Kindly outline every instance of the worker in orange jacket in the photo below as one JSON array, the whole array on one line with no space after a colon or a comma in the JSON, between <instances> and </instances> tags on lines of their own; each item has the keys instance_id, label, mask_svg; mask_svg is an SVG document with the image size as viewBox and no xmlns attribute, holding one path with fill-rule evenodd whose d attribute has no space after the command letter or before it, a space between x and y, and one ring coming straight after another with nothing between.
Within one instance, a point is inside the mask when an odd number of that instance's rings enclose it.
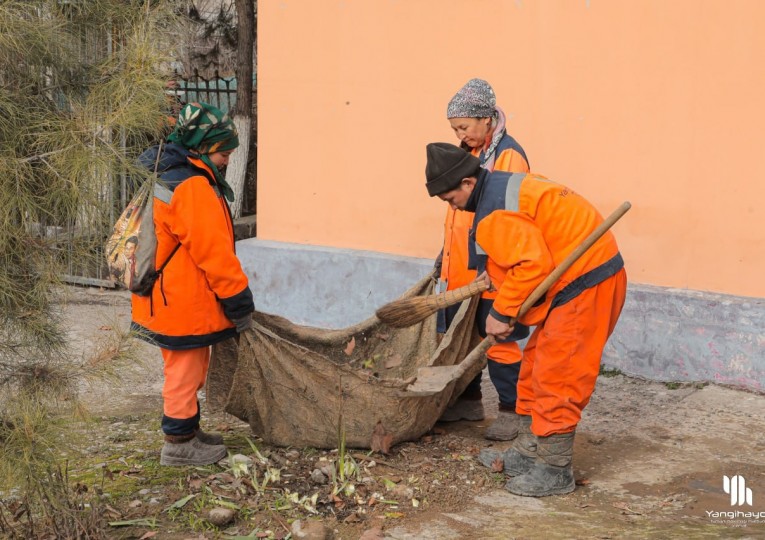
<instances>
[{"instance_id":1,"label":"worker in orange jacket","mask_svg":"<svg viewBox=\"0 0 765 540\"><path fill-rule=\"evenodd\" d=\"M461 143L461 147L479 159L482 167L492 171L529 172L529 166L525 152L515 139L507 133L505 112L496 105L496 95L487 81L475 78L469 81L453 96L447 107L447 119ZM519 427L519 417L515 412L521 353L517 341L528 336L528 328L519 324L510 338L491 347L487 352L488 372L499 398L497 417L484 432L484 437L491 440L511 440L516 437ZM444 245L437 263L437 273L440 265L440 280L446 284L446 290L453 290L468 284L476 278L476 270L468 268L468 236L473 224L474 213L448 206L444 228ZM485 419L482 402L481 377L480 372L466 388L455 403L445 411L439 420L445 422L462 420L477 421ZM476 318L479 334L485 338L484 322L497 291L487 291L482 294ZM458 305L439 311L439 333L445 333L458 309Z\"/></svg>"},{"instance_id":2,"label":"worker in orange jacket","mask_svg":"<svg viewBox=\"0 0 765 540\"><path fill-rule=\"evenodd\" d=\"M523 352L516 410L521 417L521 429L511 448L502 454L506 474L512 477L505 487L516 495L539 496L568 493L575 489L572 462L575 429L595 387L603 349L618 320L626 296L626 275L614 236L608 231L548 290L544 298L518 320L518 312L523 302L551 271L567 257L604 219L585 198L568 188L537 175L522 173L490 172L480 168L480 160L448 142L427 145L426 185L430 196L438 196L452 206L475 212L475 234L471 236L473 259L478 272L485 270L498 292L486 321L486 334L499 339L509 336L516 322L536 327ZM499 455L486 451L479 460L489 466Z\"/></svg>"},{"instance_id":3,"label":"worker in orange jacket","mask_svg":"<svg viewBox=\"0 0 765 540\"><path fill-rule=\"evenodd\" d=\"M209 365L211 345L234 336L250 327L254 304L247 278L235 253L232 219L225 197L233 200L233 193L221 171L228 164L229 156L239 144L236 129L231 119L221 111L205 103L189 103L181 111L177 122L157 160L158 147L145 151L139 160L153 171L156 162L160 180L155 187L153 216L157 240L156 267L166 264L160 278L154 285L150 296L132 295L132 329L138 337L160 347L164 363L163 410L162 427L166 439L161 454L161 465L204 465L216 462L227 455L221 435L203 432L199 427L200 415L197 392L203 387Z\"/></svg>"}]
</instances>

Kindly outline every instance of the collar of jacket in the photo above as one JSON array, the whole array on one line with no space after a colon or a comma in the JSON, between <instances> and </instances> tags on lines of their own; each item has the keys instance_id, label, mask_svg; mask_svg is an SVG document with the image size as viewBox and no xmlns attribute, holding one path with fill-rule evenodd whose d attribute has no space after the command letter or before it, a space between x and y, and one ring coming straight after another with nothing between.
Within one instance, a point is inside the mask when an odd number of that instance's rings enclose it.
<instances>
[{"instance_id":1,"label":"collar of jacket","mask_svg":"<svg viewBox=\"0 0 765 540\"><path fill-rule=\"evenodd\" d=\"M488 175L490 174L488 170L482 168L476 178L476 184L468 200L464 209L466 211L475 212L479 204Z\"/></svg>"},{"instance_id":2,"label":"collar of jacket","mask_svg":"<svg viewBox=\"0 0 765 540\"><path fill-rule=\"evenodd\" d=\"M188 161L194 166L205 171L209 174L209 177L213 179L218 183L214 173L206 163L199 157L193 154L189 153L188 157Z\"/></svg>"}]
</instances>

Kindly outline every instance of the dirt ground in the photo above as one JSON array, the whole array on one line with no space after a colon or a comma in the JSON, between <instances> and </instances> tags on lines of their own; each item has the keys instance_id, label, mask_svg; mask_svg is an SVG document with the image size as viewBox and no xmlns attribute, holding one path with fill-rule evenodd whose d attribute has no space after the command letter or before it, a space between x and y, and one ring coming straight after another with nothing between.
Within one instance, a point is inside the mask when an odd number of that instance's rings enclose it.
<instances>
[{"instance_id":1,"label":"dirt ground","mask_svg":"<svg viewBox=\"0 0 765 540\"><path fill-rule=\"evenodd\" d=\"M254 461L243 478L226 465L184 470L157 467L161 438L159 423L162 377L158 350L142 346L144 361L121 372L119 383L83 388L83 399L95 419L86 428L85 456L74 476L96 469L108 503L109 521L116 524L112 530L114 538L300 538L387 538L391 539L680 538L765 538L765 396L704 384L666 384L633 379L617 373L603 373L577 432L574 460L577 489L570 495L537 499L514 496L503 490L504 477L481 466L475 459L479 450L491 444L481 436L496 410L496 395L484 376L484 402L488 418L485 422L441 424L420 440L396 445L388 456L370 455L367 451L350 450L354 464L353 492L333 493L331 477L317 483L315 470L325 470L337 459L337 452L303 449L270 448L257 441L247 425L226 414L203 416L203 425L223 431L229 449ZM84 355L112 327L129 325L129 297L125 293L76 287L63 309L76 349ZM741 494L751 489L751 506L740 496L736 502L724 490L724 476L744 478ZM236 508L233 519L219 528L209 524L210 507ZM253 484L253 471L267 472L272 467L282 475L262 489ZM319 533L307 530L317 522ZM509 444L493 444L501 450ZM191 502L178 506L188 496Z\"/></svg>"}]
</instances>

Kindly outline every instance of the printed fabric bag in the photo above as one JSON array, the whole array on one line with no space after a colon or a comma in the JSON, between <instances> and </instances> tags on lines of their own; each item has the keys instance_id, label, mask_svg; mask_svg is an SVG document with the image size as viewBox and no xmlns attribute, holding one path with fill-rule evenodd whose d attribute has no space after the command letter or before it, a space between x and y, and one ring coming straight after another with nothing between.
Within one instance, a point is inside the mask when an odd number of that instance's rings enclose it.
<instances>
[{"instance_id":1,"label":"printed fabric bag","mask_svg":"<svg viewBox=\"0 0 765 540\"><path fill-rule=\"evenodd\" d=\"M166 191L159 182L156 173L162 149L160 145L153 173L145 180L114 225L113 231L105 246L106 259L111 279L119 286L141 296L151 296L153 286L180 245L176 246L164 262L157 269L155 265L157 242L153 218L155 190Z\"/></svg>"}]
</instances>

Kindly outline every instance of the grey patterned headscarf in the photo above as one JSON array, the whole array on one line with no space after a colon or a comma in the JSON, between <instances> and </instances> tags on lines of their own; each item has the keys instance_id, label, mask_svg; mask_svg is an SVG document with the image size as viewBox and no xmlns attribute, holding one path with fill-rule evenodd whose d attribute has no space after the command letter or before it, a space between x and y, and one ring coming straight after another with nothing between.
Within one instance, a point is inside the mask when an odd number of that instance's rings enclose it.
<instances>
[{"instance_id":1,"label":"grey patterned headscarf","mask_svg":"<svg viewBox=\"0 0 765 540\"><path fill-rule=\"evenodd\" d=\"M496 96L491 86L485 80L474 78L467 82L454 96L449 103L447 109L447 119L456 118L494 118L496 115Z\"/></svg>"}]
</instances>

